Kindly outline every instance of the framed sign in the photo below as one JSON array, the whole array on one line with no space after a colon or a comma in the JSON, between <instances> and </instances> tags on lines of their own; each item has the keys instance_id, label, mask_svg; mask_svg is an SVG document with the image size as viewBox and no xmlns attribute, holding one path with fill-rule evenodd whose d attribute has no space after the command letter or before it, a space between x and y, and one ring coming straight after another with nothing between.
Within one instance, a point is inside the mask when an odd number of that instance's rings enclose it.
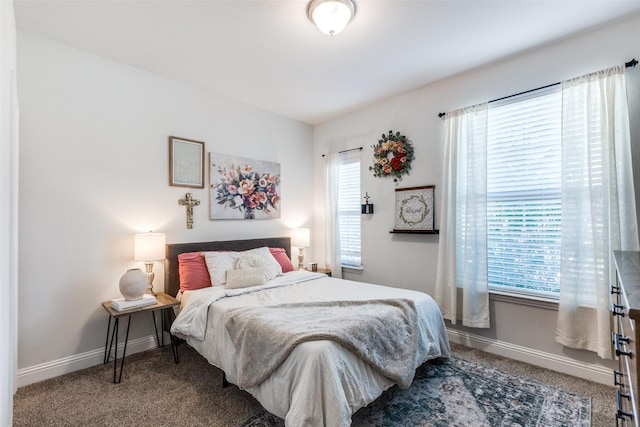
<instances>
[{"instance_id":1,"label":"framed sign","mask_svg":"<svg viewBox=\"0 0 640 427\"><path fill-rule=\"evenodd\" d=\"M425 186L406 188L399 188L395 190L395 219L394 232L434 232L434 196L435 184L429 186Z\"/></svg>"},{"instance_id":2,"label":"framed sign","mask_svg":"<svg viewBox=\"0 0 640 427\"><path fill-rule=\"evenodd\" d=\"M204 142L197 141L171 136L169 138L169 185L174 186L198 188L204 188Z\"/></svg>"}]
</instances>

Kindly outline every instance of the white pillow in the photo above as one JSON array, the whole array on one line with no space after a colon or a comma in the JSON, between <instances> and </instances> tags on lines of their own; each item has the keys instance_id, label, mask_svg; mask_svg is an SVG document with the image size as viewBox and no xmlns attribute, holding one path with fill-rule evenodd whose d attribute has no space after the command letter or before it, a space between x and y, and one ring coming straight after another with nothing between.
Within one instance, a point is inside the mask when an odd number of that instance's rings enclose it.
<instances>
[{"instance_id":1,"label":"white pillow","mask_svg":"<svg viewBox=\"0 0 640 427\"><path fill-rule=\"evenodd\" d=\"M212 286L224 285L226 281L226 271L235 269L235 265L243 252L203 252L204 257L210 277Z\"/></svg>"},{"instance_id":2,"label":"white pillow","mask_svg":"<svg viewBox=\"0 0 640 427\"><path fill-rule=\"evenodd\" d=\"M267 263L261 255L257 254L253 254L249 253L241 256L236 263L236 269L241 270L246 269L263 268L267 268Z\"/></svg>"},{"instance_id":3,"label":"white pillow","mask_svg":"<svg viewBox=\"0 0 640 427\"><path fill-rule=\"evenodd\" d=\"M230 289L241 288L262 285L266 283L266 272L264 268L249 268L251 269L231 270L226 271L226 281L225 288Z\"/></svg>"},{"instance_id":4,"label":"white pillow","mask_svg":"<svg viewBox=\"0 0 640 427\"><path fill-rule=\"evenodd\" d=\"M253 249L243 252L236 264L236 268L240 269L249 268L264 268L267 281L272 279L282 274L282 267L272 255L268 247L260 247L262 248Z\"/></svg>"}]
</instances>

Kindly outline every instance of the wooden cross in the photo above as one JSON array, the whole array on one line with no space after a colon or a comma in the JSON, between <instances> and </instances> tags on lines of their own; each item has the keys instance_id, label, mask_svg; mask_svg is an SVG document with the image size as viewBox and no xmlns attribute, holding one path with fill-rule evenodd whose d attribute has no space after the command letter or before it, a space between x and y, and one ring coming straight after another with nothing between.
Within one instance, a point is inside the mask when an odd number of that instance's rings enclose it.
<instances>
[{"instance_id":1,"label":"wooden cross","mask_svg":"<svg viewBox=\"0 0 640 427\"><path fill-rule=\"evenodd\" d=\"M193 229L193 207L200 204L200 200L194 199L191 193L186 193L185 199L179 199L177 204L186 206L186 213L187 229Z\"/></svg>"}]
</instances>

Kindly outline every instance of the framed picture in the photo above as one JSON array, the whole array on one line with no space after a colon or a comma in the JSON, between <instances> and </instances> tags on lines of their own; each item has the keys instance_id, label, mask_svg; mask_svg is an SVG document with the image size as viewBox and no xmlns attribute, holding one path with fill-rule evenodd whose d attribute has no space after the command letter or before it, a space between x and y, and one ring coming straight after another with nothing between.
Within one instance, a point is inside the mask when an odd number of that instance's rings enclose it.
<instances>
[{"instance_id":1,"label":"framed picture","mask_svg":"<svg viewBox=\"0 0 640 427\"><path fill-rule=\"evenodd\" d=\"M281 195L280 188L280 164L271 162L214 153L209 153L210 205L210 219L265 219L280 218Z\"/></svg>"},{"instance_id":2,"label":"framed picture","mask_svg":"<svg viewBox=\"0 0 640 427\"><path fill-rule=\"evenodd\" d=\"M429 186L425 186L406 188L399 188L395 190L395 219L394 232L434 232L434 195L435 185Z\"/></svg>"},{"instance_id":3,"label":"framed picture","mask_svg":"<svg viewBox=\"0 0 640 427\"><path fill-rule=\"evenodd\" d=\"M173 186L199 188L204 188L204 142L171 136L169 138L169 185Z\"/></svg>"}]
</instances>

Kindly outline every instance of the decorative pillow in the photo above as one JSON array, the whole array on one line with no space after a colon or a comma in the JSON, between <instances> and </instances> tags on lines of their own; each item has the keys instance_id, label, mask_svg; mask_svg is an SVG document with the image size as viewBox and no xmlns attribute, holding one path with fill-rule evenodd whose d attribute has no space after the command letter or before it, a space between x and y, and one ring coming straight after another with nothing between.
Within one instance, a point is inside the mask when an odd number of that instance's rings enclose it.
<instances>
[{"instance_id":1,"label":"decorative pillow","mask_svg":"<svg viewBox=\"0 0 640 427\"><path fill-rule=\"evenodd\" d=\"M240 257L236 263L236 269L240 270L251 269L262 268L266 270L268 267L267 262L261 255L253 253L248 253Z\"/></svg>"},{"instance_id":2,"label":"decorative pillow","mask_svg":"<svg viewBox=\"0 0 640 427\"><path fill-rule=\"evenodd\" d=\"M179 269L180 291L195 290L211 286L211 281L208 270L201 252L192 252L188 253L183 253L178 255Z\"/></svg>"},{"instance_id":3,"label":"decorative pillow","mask_svg":"<svg viewBox=\"0 0 640 427\"><path fill-rule=\"evenodd\" d=\"M264 268L249 268L247 269L242 269L230 270L226 272L226 281L225 288L229 289L242 288L266 284L266 272Z\"/></svg>"},{"instance_id":4,"label":"decorative pillow","mask_svg":"<svg viewBox=\"0 0 640 427\"><path fill-rule=\"evenodd\" d=\"M220 285L224 285L226 281L226 271L235 269L237 261L243 253L239 252L222 251L220 252L203 252L204 258L210 277L211 284L214 286Z\"/></svg>"},{"instance_id":5,"label":"decorative pillow","mask_svg":"<svg viewBox=\"0 0 640 427\"><path fill-rule=\"evenodd\" d=\"M263 266L266 270L266 280L270 280L282 274L282 269L280 265L271 254L268 247L262 247L260 248L253 249L243 252L242 255L243 257L247 255L254 257L258 257L262 259L262 265L259 265L258 261L254 260L246 263L247 268L253 268Z\"/></svg>"},{"instance_id":6,"label":"decorative pillow","mask_svg":"<svg viewBox=\"0 0 640 427\"><path fill-rule=\"evenodd\" d=\"M295 269L284 248L269 248L270 253L274 258L280 265L283 273L289 272Z\"/></svg>"}]
</instances>

